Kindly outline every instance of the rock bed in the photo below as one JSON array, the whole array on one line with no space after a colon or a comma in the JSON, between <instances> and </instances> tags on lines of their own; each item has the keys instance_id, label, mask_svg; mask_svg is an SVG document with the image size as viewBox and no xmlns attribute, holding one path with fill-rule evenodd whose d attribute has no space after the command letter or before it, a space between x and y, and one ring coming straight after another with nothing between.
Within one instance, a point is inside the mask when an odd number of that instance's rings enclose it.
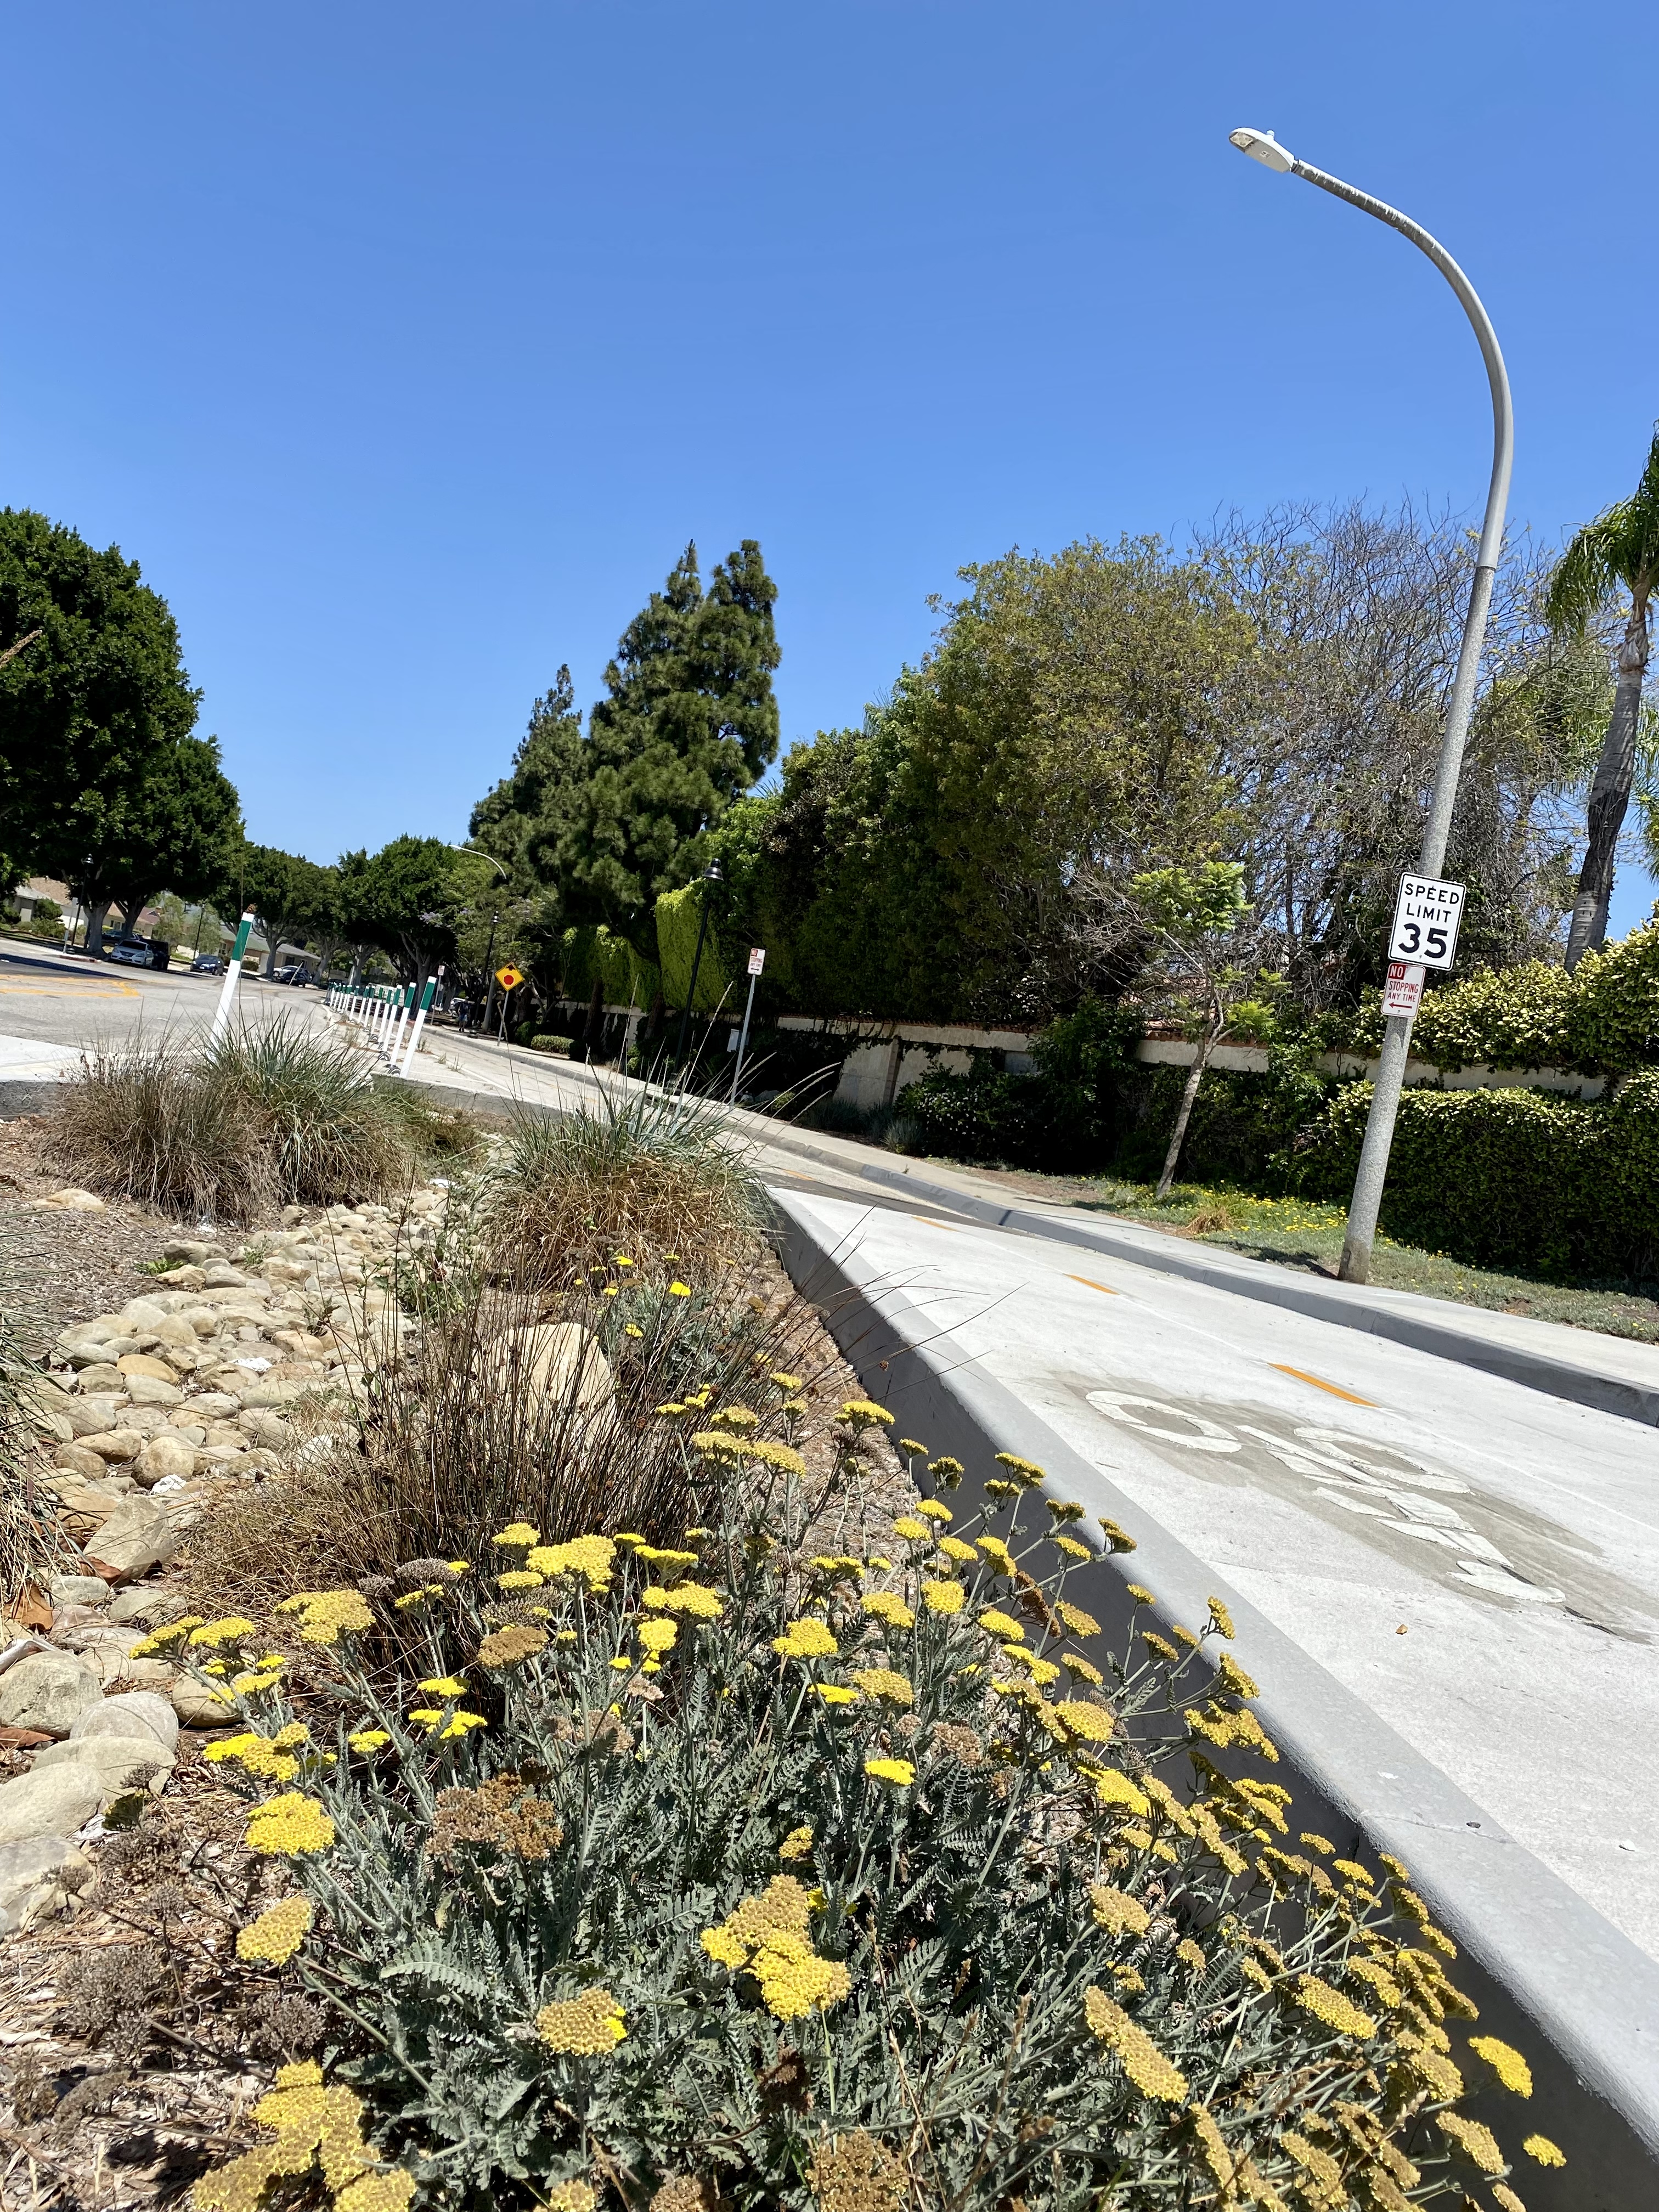
<instances>
[{"instance_id":1,"label":"rock bed","mask_svg":"<svg viewBox=\"0 0 1659 2212\"><path fill-rule=\"evenodd\" d=\"M192 1237L167 1239L148 1287L118 1309L64 1328L34 1388L35 1424L51 1463L40 1480L52 1499L67 1562L26 1616L33 1632L0 1656L0 1741L34 1753L28 1772L0 1784L0 1933L74 1903L89 1863L71 1839L131 1787L164 1788L176 1760L179 1729L221 1725L223 1712L204 1686L161 1657L132 1655L149 1633L184 1610L177 1593L143 1579L171 1560L216 1500L355 1429L355 1402L369 1364L408 1328L385 1281L395 1254L428 1248L440 1235L447 1187L439 1181L399 1207L287 1208L279 1228L235 1248ZM58 1191L33 1205L77 1211L86 1194Z\"/></svg>"}]
</instances>

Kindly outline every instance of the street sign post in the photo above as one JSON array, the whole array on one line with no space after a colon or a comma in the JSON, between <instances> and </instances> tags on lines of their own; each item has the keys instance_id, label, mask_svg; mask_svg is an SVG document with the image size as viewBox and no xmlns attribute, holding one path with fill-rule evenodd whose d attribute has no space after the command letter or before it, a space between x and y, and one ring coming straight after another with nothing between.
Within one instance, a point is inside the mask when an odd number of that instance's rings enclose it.
<instances>
[{"instance_id":1,"label":"street sign post","mask_svg":"<svg viewBox=\"0 0 1659 2212\"><path fill-rule=\"evenodd\" d=\"M495 972L497 980L504 992L509 993L525 981L522 972L510 966L506 966Z\"/></svg>"},{"instance_id":2,"label":"street sign post","mask_svg":"<svg viewBox=\"0 0 1659 2212\"><path fill-rule=\"evenodd\" d=\"M729 1102L735 1103L738 1095L744 1054L754 1002L757 982L763 971L766 955L764 948L751 948L748 959L749 986L744 1013L738 1042L736 1060Z\"/></svg>"},{"instance_id":3,"label":"street sign post","mask_svg":"<svg viewBox=\"0 0 1659 2212\"><path fill-rule=\"evenodd\" d=\"M1447 969L1454 964L1458 931L1467 890L1462 884L1408 874L1401 878L1388 951L1389 960Z\"/></svg>"}]
</instances>

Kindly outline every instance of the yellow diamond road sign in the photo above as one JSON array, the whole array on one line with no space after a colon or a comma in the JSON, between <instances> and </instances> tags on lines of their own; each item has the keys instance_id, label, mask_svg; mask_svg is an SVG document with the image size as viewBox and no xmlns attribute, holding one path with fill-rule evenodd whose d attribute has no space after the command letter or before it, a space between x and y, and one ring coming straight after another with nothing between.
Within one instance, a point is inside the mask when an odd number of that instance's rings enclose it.
<instances>
[{"instance_id":1,"label":"yellow diamond road sign","mask_svg":"<svg viewBox=\"0 0 1659 2212\"><path fill-rule=\"evenodd\" d=\"M509 992L521 983L525 979L521 972L510 966L506 966L496 972L496 979L505 992Z\"/></svg>"}]
</instances>

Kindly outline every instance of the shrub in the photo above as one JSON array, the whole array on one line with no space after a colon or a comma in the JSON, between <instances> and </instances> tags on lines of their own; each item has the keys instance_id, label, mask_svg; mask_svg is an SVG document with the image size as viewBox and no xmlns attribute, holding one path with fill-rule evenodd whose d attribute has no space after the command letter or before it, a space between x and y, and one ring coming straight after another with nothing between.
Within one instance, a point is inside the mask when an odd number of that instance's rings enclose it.
<instances>
[{"instance_id":1,"label":"shrub","mask_svg":"<svg viewBox=\"0 0 1659 2212\"><path fill-rule=\"evenodd\" d=\"M1531 1090L1407 1091L1401 1097L1381 1218L1389 1236L1480 1265L1522 1267L1545 1274L1644 1275L1659 1265L1659 1070L1645 1070L1622 1084L1611 1100L1583 1102ZM1305 1188L1343 1198L1351 1188L1370 1101L1370 1085L1356 1083L1340 1090L1306 1158Z\"/></svg>"},{"instance_id":2,"label":"shrub","mask_svg":"<svg viewBox=\"0 0 1659 2212\"><path fill-rule=\"evenodd\" d=\"M392 1090L378 1091L365 1080L360 1060L346 1047L318 1040L301 1021L284 1016L266 1024L229 1030L203 1057L200 1074L206 1086L248 1103L275 1152L277 1187L285 1201L326 1205L383 1198L408 1185L416 1168L415 1135L427 1119L417 1100Z\"/></svg>"},{"instance_id":3,"label":"shrub","mask_svg":"<svg viewBox=\"0 0 1659 2212\"><path fill-rule=\"evenodd\" d=\"M574 1042L571 1036L544 1033L540 1033L531 1036L530 1043L532 1048L556 1056L568 1056Z\"/></svg>"},{"instance_id":4,"label":"shrub","mask_svg":"<svg viewBox=\"0 0 1659 2212\"><path fill-rule=\"evenodd\" d=\"M81 1071L63 1086L54 1104L46 1139L52 1153L87 1187L144 1203L183 1218L248 1222L271 1206L278 1187L277 1168L264 1121L245 1094L229 1084L206 1080L202 1066L173 1045L138 1042L85 1053Z\"/></svg>"},{"instance_id":5,"label":"shrub","mask_svg":"<svg viewBox=\"0 0 1659 2212\"><path fill-rule=\"evenodd\" d=\"M705 933L701 963L696 957L702 900L707 895L707 888L700 881L658 897L655 912L661 988L668 1005L684 1009L690 987L694 963L696 969L696 994L692 1012L709 1014L720 1009L731 990L719 950L719 932L712 915Z\"/></svg>"},{"instance_id":6,"label":"shrub","mask_svg":"<svg viewBox=\"0 0 1659 2212\"><path fill-rule=\"evenodd\" d=\"M1097 1626L1064 1595L1072 1559L1047 1540L941 1538L942 1508L894 1522L888 1558L808 1557L775 1399L756 1416L780 1469L718 1527L655 1547L627 1533L549 1546L525 1522L501 1528L482 1571L403 1595L427 1637L418 1684L371 1660L383 1600L343 1590L295 1594L274 1623L174 1624L160 1640L209 1649L245 1725L209 1754L252 1796L246 1841L284 1881L237 1938L241 1959L296 1974L334 2015L335 2087L302 2069L256 2114L289 2152L256 2151L198 2185L203 2212L251 2212L273 2173L303 2173L319 2142L339 2206L458 2205L819 2207L1064 2212L1206 2202L1388 2205L1449 2196L1507 2166L1489 2130L1455 2110L1475 2063L1438 2024L1473 2016L1443 1963L1455 1954L1391 1860L1382 1874L1289 1828L1290 1794L1252 1769L1278 1756L1253 1716L1222 1606L1180 1652L1152 1629L1091 1662ZM326 1704L295 1715L271 1632L327 1668ZM1522 2086L1525 2062L1489 2038L1476 2055ZM694 1451L742 1457L732 1427L691 1440Z\"/></svg>"},{"instance_id":7,"label":"shrub","mask_svg":"<svg viewBox=\"0 0 1659 2212\"><path fill-rule=\"evenodd\" d=\"M1049 1025L1036 1041L1032 1071L998 1071L979 1058L964 1074L936 1067L904 1091L896 1104L920 1148L964 1158L999 1159L1048 1169L1086 1168L1100 1165L1121 1132L1126 1079L1134 1068L1134 1048L1143 1031L1139 1010L1091 1000Z\"/></svg>"}]
</instances>

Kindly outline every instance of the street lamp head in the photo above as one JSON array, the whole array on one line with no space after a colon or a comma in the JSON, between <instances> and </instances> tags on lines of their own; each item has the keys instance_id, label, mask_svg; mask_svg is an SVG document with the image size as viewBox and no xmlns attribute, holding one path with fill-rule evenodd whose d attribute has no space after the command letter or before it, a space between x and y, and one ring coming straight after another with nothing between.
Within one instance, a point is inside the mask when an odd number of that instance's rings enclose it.
<instances>
[{"instance_id":1,"label":"street lamp head","mask_svg":"<svg viewBox=\"0 0 1659 2212\"><path fill-rule=\"evenodd\" d=\"M1249 157L1278 173L1287 173L1293 168L1295 157L1276 140L1273 133L1243 126L1230 132L1230 143Z\"/></svg>"},{"instance_id":2,"label":"street lamp head","mask_svg":"<svg viewBox=\"0 0 1659 2212\"><path fill-rule=\"evenodd\" d=\"M723 872L718 860L710 862L702 872L703 880L717 884L723 879Z\"/></svg>"}]
</instances>

